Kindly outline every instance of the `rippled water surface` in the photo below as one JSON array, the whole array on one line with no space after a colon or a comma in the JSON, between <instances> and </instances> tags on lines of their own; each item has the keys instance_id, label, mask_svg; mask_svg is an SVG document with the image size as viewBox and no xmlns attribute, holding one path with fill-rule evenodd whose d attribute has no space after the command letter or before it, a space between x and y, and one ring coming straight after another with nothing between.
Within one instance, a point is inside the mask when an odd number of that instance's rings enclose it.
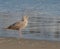
<instances>
[{"instance_id":1,"label":"rippled water surface","mask_svg":"<svg viewBox=\"0 0 60 49\"><path fill-rule=\"evenodd\" d=\"M32 22L32 20L34 21L37 21L37 19L41 19L41 18L38 18L34 20L34 19L32 19L32 17L34 18L34 17L40 17L41 16L41 17L45 17L46 19L47 17L52 17L52 18L55 17L56 18L56 17L60 17L60 0L0 0L0 37L18 37L19 35L18 33L19 31L14 31L14 30L6 30L2 28L9 26L10 24L12 24L17 21L16 21L21 20L22 16L27 15L29 16L29 20L28 21L29 21L29 23ZM45 36L42 33L31 33L31 32L29 32L30 30L29 30L30 24L28 24L28 25L25 30L22 31L23 32L23 38L31 38L31 39L44 39L45 40L47 39L47 40L60 40L60 38L54 38L54 36L47 36L47 35ZM52 32L51 34L53 34ZM37 23L40 24L40 23ZM39 22L41 22L39 21ZM43 21L43 20L42 20Z\"/></svg>"}]
</instances>

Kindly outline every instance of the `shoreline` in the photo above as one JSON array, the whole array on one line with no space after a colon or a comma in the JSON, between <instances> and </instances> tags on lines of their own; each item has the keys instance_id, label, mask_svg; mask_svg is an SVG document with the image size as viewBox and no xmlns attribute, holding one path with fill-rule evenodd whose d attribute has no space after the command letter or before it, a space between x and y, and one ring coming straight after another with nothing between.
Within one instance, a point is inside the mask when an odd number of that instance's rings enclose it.
<instances>
[{"instance_id":1,"label":"shoreline","mask_svg":"<svg viewBox=\"0 0 60 49\"><path fill-rule=\"evenodd\" d=\"M10 38L0 38L0 49L60 49L60 42L53 42L45 40L39 40L27 39L19 39L8 37Z\"/></svg>"}]
</instances>

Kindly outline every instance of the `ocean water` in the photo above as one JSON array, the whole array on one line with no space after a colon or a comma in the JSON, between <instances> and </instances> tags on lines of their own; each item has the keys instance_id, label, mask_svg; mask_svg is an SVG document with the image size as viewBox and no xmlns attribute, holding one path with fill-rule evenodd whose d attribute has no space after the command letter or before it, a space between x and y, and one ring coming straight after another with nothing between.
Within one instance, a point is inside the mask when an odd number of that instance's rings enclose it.
<instances>
[{"instance_id":1,"label":"ocean water","mask_svg":"<svg viewBox=\"0 0 60 49\"><path fill-rule=\"evenodd\" d=\"M43 40L57 40L57 41L60 41L60 38L55 38L54 36L52 36L53 33L51 33L51 36L47 36L47 35L45 36L42 33L38 33L36 32L36 33L32 33L30 32L29 28L32 28L30 27L31 24L30 24L30 22L32 22L33 19L33 22L38 20L37 19L41 19L41 18L38 18L34 20L33 18L35 17L44 17L44 18L47 18L48 17L49 18L49 17L52 17L52 18L54 17L57 18L57 17L60 18L60 0L0 0L0 37L18 37L19 35L18 33L19 31L16 31L16 30L6 30L2 28L9 26L10 24L13 24L15 22L19 20L21 20L22 16L27 15L29 16L29 20L28 21L29 21L29 23L28 26L26 27L26 29L23 30L22 32L23 32L23 38L28 38L28 39L38 39L39 40L43 39ZM40 23L37 23L40 24ZM41 22L39 21L39 22ZM43 20L42 20L43 21Z\"/></svg>"}]
</instances>

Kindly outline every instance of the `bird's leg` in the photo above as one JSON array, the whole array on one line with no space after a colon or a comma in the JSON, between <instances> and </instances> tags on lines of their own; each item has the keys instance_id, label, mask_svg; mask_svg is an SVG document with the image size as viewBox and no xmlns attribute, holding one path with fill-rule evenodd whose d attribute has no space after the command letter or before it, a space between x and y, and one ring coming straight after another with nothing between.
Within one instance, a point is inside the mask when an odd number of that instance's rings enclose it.
<instances>
[{"instance_id":1,"label":"bird's leg","mask_svg":"<svg viewBox=\"0 0 60 49\"><path fill-rule=\"evenodd\" d=\"M22 33L20 28L19 31L18 43L19 45L21 43L20 39L22 38Z\"/></svg>"},{"instance_id":2,"label":"bird's leg","mask_svg":"<svg viewBox=\"0 0 60 49\"><path fill-rule=\"evenodd\" d=\"M20 28L19 31L19 38L22 38L22 33Z\"/></svg>"}]
</instances>

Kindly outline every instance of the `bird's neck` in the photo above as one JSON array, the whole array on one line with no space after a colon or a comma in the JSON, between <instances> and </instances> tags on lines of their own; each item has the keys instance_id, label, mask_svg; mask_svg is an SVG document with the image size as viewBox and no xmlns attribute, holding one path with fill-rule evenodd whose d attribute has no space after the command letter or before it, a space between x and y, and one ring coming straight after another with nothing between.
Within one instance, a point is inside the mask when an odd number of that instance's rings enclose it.
<instances>
[{"instance_id":1,"label":"bird's neck","mask_svg":"<svg viewBox=\"0 0 60 49\"><path fill-rule=\"evenodd\" d=\"M22 19L22 21L27 22L29 21L26 19Z\"/></svg>"},{"instance_id":2,"label":"bird's neck","mask_svg":"<svg viewBox=\"0 0 60 49\"><path fill-rule=\"evenodd\" d=\"M24 22L27 22L27 19L25 19Z\"/></svg>"}]
</instances>

